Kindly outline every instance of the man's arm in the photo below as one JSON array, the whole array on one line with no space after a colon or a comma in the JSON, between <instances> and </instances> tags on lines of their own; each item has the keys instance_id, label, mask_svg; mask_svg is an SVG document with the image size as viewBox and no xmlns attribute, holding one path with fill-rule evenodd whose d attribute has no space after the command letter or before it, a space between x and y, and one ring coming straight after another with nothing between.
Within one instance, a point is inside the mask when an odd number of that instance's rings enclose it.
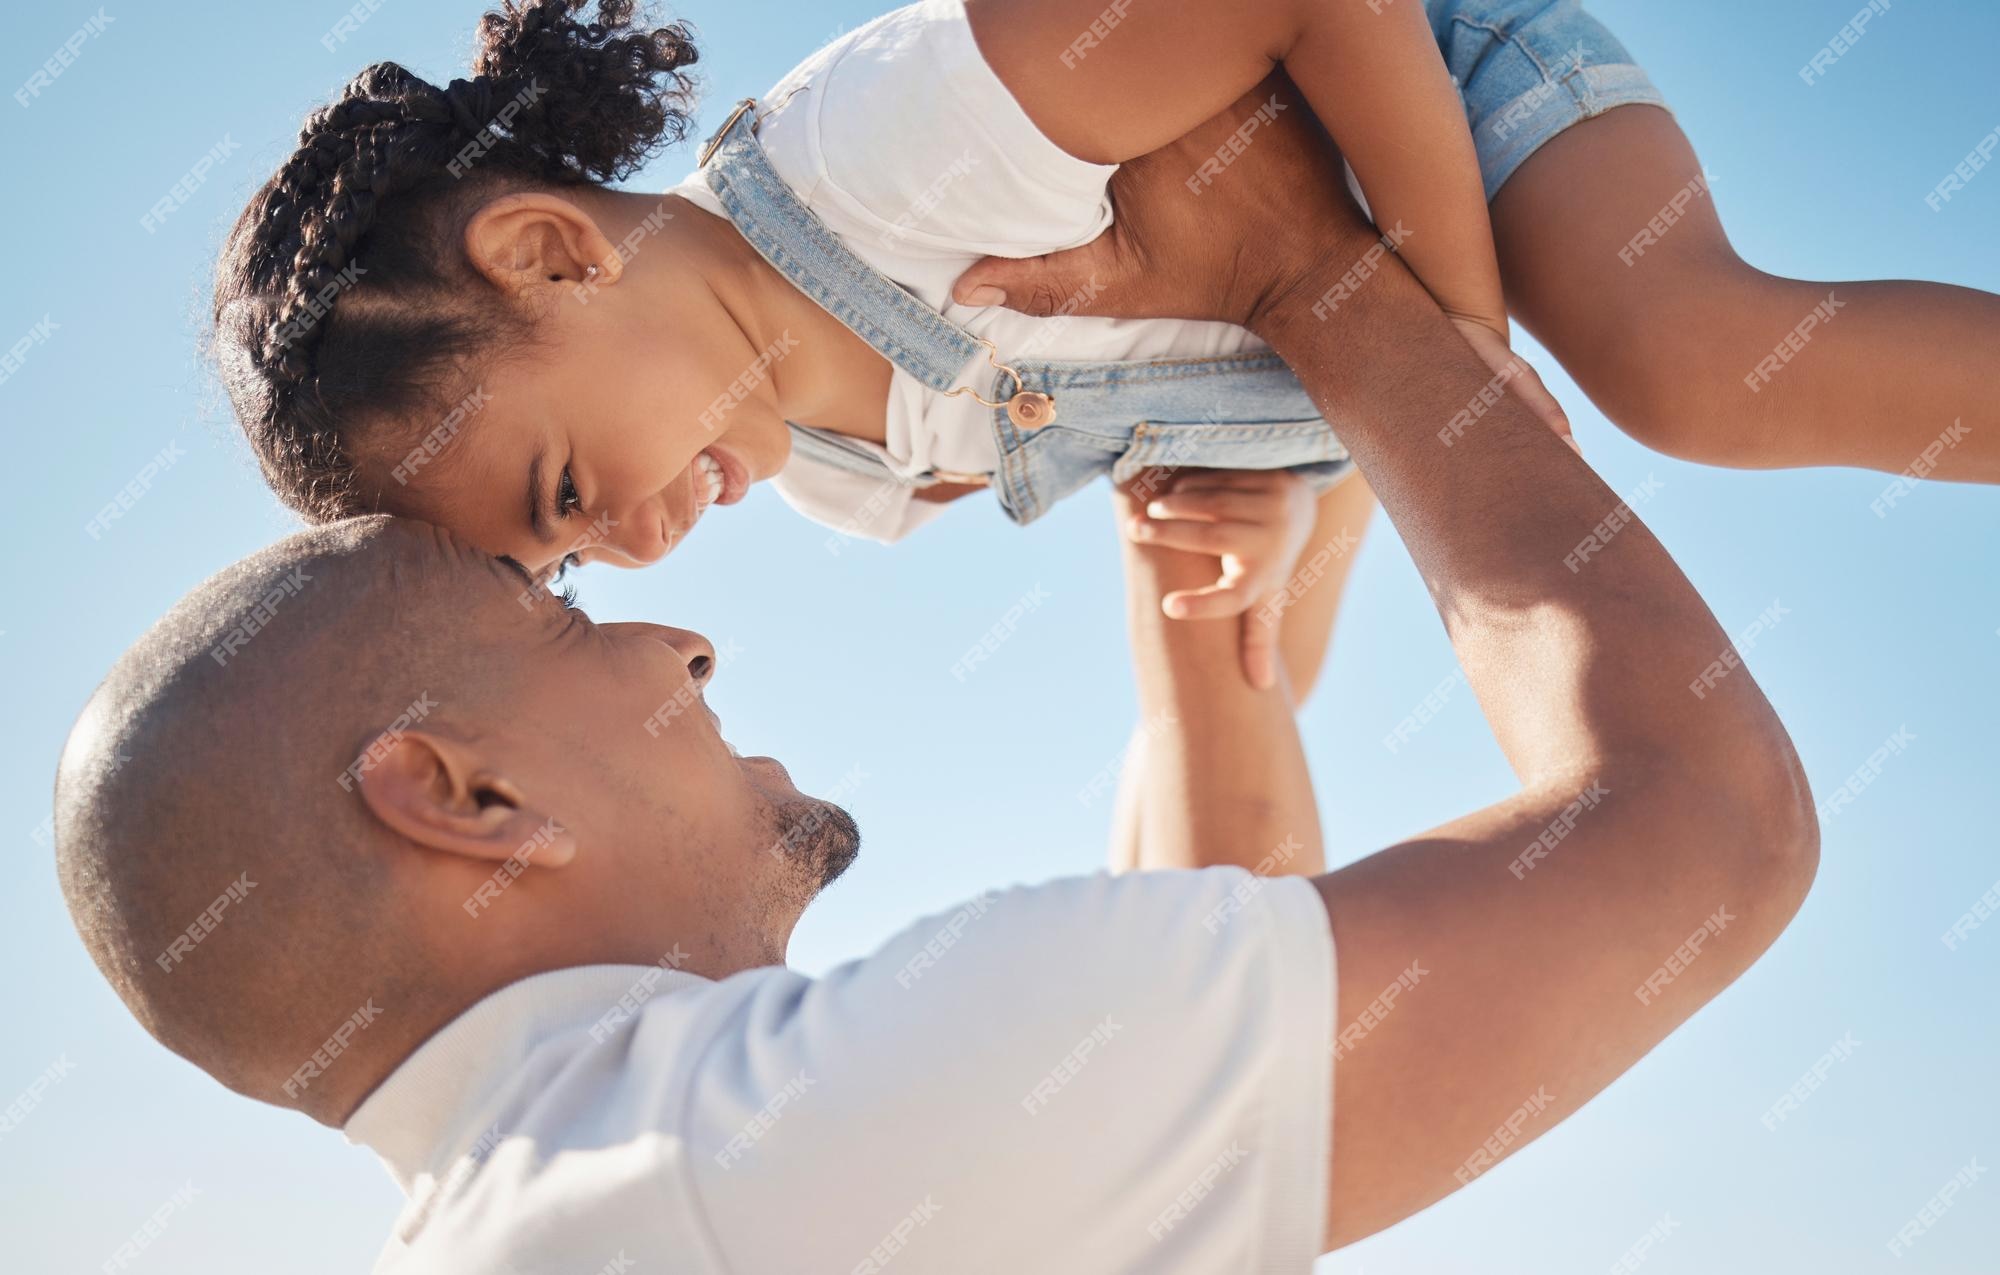
<instances>
[{"instance_id":1,"label":"man's arm","mask_svg":"<svg viewBox=\"0 0 2000 1275\"><path fill-rule=\"evenodd\" d=\"M1085 250L1033 262L983 262L960 283L994 283L1024 301L1072 295L1068 272L1101 280L1097 308L1125 316L1168 313L1245 322L1285 356L1353 454L1426 578L1467 675L1522 785L1518 795L1318 879L1340 953L1328 1245L1339 1246L1386 1227L1460 1187L1579 1108L1747 968L1798 910L1816 867L1818 829L1793 746L1753 680L1741 668L1695 695L1689 684L1730 648L1729 640L1663 548L1627 509L1615 536L1576 570L1565 563L1621 504L1581 460L1507 396L1393 257L1333 308L1324 304L1374 237L1328 174L1334 161L1308 130L1272 131L1240 159L1258 202L1212 198L1191 212L1175 175L1227 125L1227 111L1208 129L1119 174L1119 224ZM1171 691L1184 714L1231 693L1226 661L1191 654L1200 632L1172 623L1135 631L1142 660L1188 676ZM1273 801L1305 800L1297 771L1271 769ZM1259 747L1289 749L1290 718L1274 716Z\"/></svg>"}]
</instances>

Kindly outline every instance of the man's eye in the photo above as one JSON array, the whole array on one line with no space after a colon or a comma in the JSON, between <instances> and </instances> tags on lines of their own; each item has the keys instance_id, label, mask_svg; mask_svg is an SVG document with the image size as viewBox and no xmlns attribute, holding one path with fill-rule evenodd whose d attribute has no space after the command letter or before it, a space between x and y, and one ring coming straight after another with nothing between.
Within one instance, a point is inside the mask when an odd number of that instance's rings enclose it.
<instances>
[{"instance_id":1,"label":"man's eye","mask_svg":"<svg viewBox=\"0 0 2000 1275\"><path fill-rule=\"evenodd\" d=\"M572 512L581 508L581 503L569 469L565 467L560 476L556 495L557 517L566 517Z\"/></svg>"}]
</instances>

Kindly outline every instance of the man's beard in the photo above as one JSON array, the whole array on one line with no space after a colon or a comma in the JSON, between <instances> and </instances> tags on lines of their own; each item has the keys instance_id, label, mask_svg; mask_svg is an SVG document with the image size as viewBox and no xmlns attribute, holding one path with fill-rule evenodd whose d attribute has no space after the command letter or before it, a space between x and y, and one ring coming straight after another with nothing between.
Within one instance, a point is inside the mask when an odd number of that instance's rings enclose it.
<instances>
[{"instance_id":1,"label":"man's beard","mask_svg":"<svg viewBox=\"0 0 2000 1275\"><path fill-rule=\"evenodd\" d=\"M848 869L858 855L861 833L849 812L830 801L803 796L776 811L778 827L770 852L795 871L804 896L801 902L809 902Z\"/></svg>"}]
</instances>

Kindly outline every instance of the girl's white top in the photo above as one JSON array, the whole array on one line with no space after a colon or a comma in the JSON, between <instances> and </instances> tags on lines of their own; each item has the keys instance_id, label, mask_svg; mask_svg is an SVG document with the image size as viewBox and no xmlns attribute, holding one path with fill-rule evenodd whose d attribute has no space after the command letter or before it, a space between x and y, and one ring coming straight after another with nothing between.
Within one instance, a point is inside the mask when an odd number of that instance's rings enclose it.
<instances>
[{"instance_id":1,"label":"girl's white top","mask_svg":"<svg viewBox=\"0 0 2000 1275\"><path fill-rule=\"evenodd\" d=\"M1172 319L1115 320L1077 315L1037 318L998 308L973 309L952 302L950 288L964 270L984 255L1033 256L1087 244L1113 221L1107 186L1118 166L1089 163L1066 153L1041 132L986 63L968 25L962 0L923 0L842 35L801 64L763 97L758 137L777 172L803 201L858 257L967 330L995 342L1001 361L1030 358L1091 361L1222 355L1266 348L1252 334L1230 324ZM947 398L898 370L892 375L882 456L890 470L908 477L931 469L990 474L998 463L989 410L969 397ZM806 516L846 534L884 542L898 540L944 507L912 499L909 491L795 456L773 484L788 503ZM721 217L722 207L697 171L670 192ZM986 385L984 353L967 367L966 384Z\"/></svg>"}]
</instances>

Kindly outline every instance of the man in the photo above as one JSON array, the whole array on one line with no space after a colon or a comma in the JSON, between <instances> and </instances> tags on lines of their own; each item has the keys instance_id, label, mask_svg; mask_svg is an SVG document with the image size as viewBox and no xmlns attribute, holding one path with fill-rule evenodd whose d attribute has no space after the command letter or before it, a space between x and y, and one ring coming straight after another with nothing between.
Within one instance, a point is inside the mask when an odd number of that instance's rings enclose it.
<instances>
[{"instance_id":1,"label":"man","mask_svg":"<svg viewBox=\"0 0 2000 1275\"><path fill-rule=\"evenodd\" d=\"M1047 303L1078 270L1102 275L1104 304L1244 322L1282 352L1330 413L1428 579L1466 670L1523 785L1518 795L1326 876L1259 877L1235 868L1094 878L990 895L909 928L870 957L812 981L780 964L799 911L856 853L852 821L795 789L778 762L734 756L701 699L715 660L700 635L648 625L597 625L544 596L522 609L523 576L429 528L377 519L297 535L204 584L120 662L78 722L58 778L58 847L64 892L98 965L153 1035L243 1094L299 1109L378 1151L411 1198L383 1265L419 1271L1289 1271L1425 1207L1557 1124L1747 968L1797 911L1815 870L1817 829L1790 740L1741 669L1695 700L1685 686L1730 643L1661 547L1633 520L1580 572L1563 562L1618 501L1556 437L1504 396L1409 275L1391 262L1324 323L1312 308L1374 241L1315 136L1290 127L1261 135L1235 188L1275 202L1227 207L1219 185L1195 215L1171 194L1219 137L1201 132L1120 175L1118 230L1077 258L981 267L1028 308ZM1127 549L1144 716L1178 723L1155 739L1161 804L1148 812L1149 859L1304 871L1321 858L1316 815L1286 697L1233 677L1237 625L1165 620L1158 599L1213 578L1214 562L1140 545ZM1436 435L1472 402L1491 405L1447 447Z\"/></svg>"}]
</instances>

